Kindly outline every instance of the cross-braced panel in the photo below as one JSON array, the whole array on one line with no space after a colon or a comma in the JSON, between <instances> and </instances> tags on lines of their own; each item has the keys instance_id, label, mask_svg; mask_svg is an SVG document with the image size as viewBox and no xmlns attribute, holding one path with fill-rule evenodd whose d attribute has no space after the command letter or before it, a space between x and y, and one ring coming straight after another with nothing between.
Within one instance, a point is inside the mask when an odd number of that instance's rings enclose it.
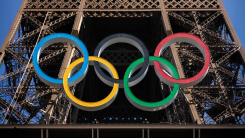
<instances>
[{"instance_id":1,"label":"cross-braced panel","mask_svg":"<svg viewBox=\"0 0 245 138\"><path fill-rule=\"evenodd\" d=\"M80 4L81 0L28 0L27 5L26 3L25 9L78 9Z\"/></svg>"},{"instance_id":2,"label":"cross-braced panel","mask_svg":"<svg viewBox=\"0 0 245 138\"><path fill-rule=\"evenodd\" d=\"M29 63L28 63L31 59L31 55L36 43L41 39L46 36L50 34L55 33L55 31L62 32L71 32L72 27L74 20L75 12L37 12L33 11L31 12L23 12L19 28L17 32L17 38L9 43L5 50L6 55L8 55L4 57L6 70L5 75L2 76L0 81L1 87L0 86L1 113L0 118L3 123L26 123L30 124L37 123L41 123L43 116L48 105L52 100L51 96L60 89L55 89L42 83L37 77L33 69L33 66ZM64 56L67 52L66 48L63 43L57 43L45 49L42 53L40 57L39 64L42 70L50 76L57 77L60 69L60 65ZM60 28L62 27L67 29Z\"/></svg>"},{"instance_id":3,"label":"cross-braced panel","mask_svg":"<svg viewBox=\"0 0 245 138\"><path fill-rule=\"evenodd\" d=\"M155 15L156 15L157 12L147 11L131 12L133 11L119 11L115 12L111 11L96 11L98 12L92 11L84 11L84 16L87 17L108 17L106 18L113 17L132 17L130 18L135 17L151 17Z\"/></svg>"},{"instance_id":4,"label":"cross-braced panel","mask_svg":"<svg viewBox=\"0 0 245 138\"><path fill-rule=\"evenodd\" d=\"M191 9L200 8L204 9L202 8L209 9L214 9L219 8L219 5L217 0L164 0L164 4L166 9L176 8L181 9L187 9L185 8Z\"/></svg>"},{"instance_id":5,"label":"cross-braced panel","mask_svg":"<svg viewBox=\"0 0 245 138\"><path fill-rule=\"evenodd\" d=\"M183 31L194 34L201 38L208 45L211 55L211 62L209 71L204 79L198 84L189 88L196 108L199 116L202 123L207 124L218 124L235 123L244 124L244 88L243 90L244 82L244 62L238 53L241 46L234 44L234 36L232 36L228 26L224 20L223 15L219 11L210 13L203 16L205 12L185 12L181 11L179 12L170 12L168 13L173 30L174 33ZM178 43L179 47L177 49L183 72L185 77L189 78L197 74L203 66L204 60L200 51L192 45L185 43Z\"/></svg>"},{"instance_id":6,"label":"cross-braced panel","mask_svg":"<svg viewBox=\"0 0 245 138\"><path fill-rule=\"evenodd\" d=\"M159 8L159 1L157 0L86 0L84 8L87 9L152 9Z\"/></svg>"}]
</instances>

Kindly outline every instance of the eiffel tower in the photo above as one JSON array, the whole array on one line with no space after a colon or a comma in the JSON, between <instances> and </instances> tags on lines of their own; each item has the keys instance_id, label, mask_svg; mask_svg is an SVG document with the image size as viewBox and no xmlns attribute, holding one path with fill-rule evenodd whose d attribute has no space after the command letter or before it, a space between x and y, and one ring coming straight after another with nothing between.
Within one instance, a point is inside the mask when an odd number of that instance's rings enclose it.
<instances>
[{"instance_id":1,"label":"eiffel tower","mask_svg":"<svg viewBox=\"0 0 245 138\"><path fill-rule=\"evenodd\" d=\"M13 125L20 124L39 124L42 137L55 137L66 135L68 131L62 132L54 129L62 129L63 126L58 124L65 124L74 129L74 137L81 135L85 137L149 137L178 135L176 133L195 137L209 133L206 129L212 124L210 128L230 124L245 124L245 63L245 53L221 0L23 0L21 6L0 50L0 64L5 67L5 73L0 78L0 122L8 125L10 134ZM89 55L93 55L96 47L105 37L119 33L124 33L132 35L140 39L148 49L150 57L154 55L154 51L161 40L170 35L178 32L186 32L197 36L207 44L211 55L211 61L207 75L200 83L191 87L180 89L176 98L172 104L162 110L151 112L138 109L129 102L124 94L124 90L120 88L116 99L111 105L104 109L97 111L86 111L78 109L69 102L65 96L64 89L50 86L45 84L37 77L32 62L33 51L39 41L50 34L59 33L66 33L74 35L84 43L88 50ZM205 61L200 50L190 43L178 42L172 44L160 55L175 65L181 78L191 78L201 71ZM66 68L74 61L82 56L78 49L68 43L56 43L45 48L40 57L39 64L42 70L51 77L62 79ZM131 89L137 97L148 102L155 102L165 98L169 95L173 88L159 80L152 65L149 69L144 79ZM101 82L91 65L84 80L70 88L73 94L84 101L93 102L100 100L107 96L112 88ZM121 80L126 70L131 63L142 57L141 51L126 43L116 43L105 49L100 56L113 64L117 70ZM57 128L47 129L44 124L56 124ZM76 125L83 129L78 131ZM29 134L19 130L18 133ZM177 126L170 130L169 126ZM201 125L202 129L194 127ZM181 130L183 125L187 128ZM166 134L169 130L172 134ZM0 130L4 132L0 125ZM225 137L226 133L222 131Z\"/></svg>"}]
</instances>

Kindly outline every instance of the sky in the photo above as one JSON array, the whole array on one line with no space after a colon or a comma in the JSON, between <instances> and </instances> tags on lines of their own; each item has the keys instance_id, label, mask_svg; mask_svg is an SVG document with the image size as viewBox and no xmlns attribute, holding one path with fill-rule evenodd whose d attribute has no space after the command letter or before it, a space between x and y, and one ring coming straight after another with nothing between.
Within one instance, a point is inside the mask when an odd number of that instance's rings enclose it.
<instances>
[{"instance_id":1,"label":"sky","mask_svg":"<svg viewBox=\"0 0 245 138\"><path fill-rule=\"evenodd\" d=\"M244 4L245 6L245 0L223 0L224 5L226 9L231 21L240 40L243 46L245 47L245 35L243 34L245 31L245 27L244 23L245 19L244 20L245 9ZM2 46L2 44L13 22L21 4L22 0L0 0L0 20L1 18L0 25L0 30L1 28L0 35L0 46ZM1 76L4 70L4 66L0 67L0 76Z\"/></svg>"}]
</instances>

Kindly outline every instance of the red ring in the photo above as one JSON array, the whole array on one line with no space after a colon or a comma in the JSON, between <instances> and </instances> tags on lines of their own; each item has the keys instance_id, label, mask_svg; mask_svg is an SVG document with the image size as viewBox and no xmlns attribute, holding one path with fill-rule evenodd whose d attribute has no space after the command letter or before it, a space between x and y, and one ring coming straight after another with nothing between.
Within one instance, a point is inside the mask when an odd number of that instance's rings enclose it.
<instances>
[{"instance_id":1,"label":"red ring","mask_svg":"<svg viewBox=\"0 0 245 138\"><path fill-rule=\"evenodd\" d=\"M169 40L180 37L184 37L192 39L199 43L202 47L204 51L205 55L205 63L201 71L196 75L190 78L184 79L176 79L169 76L163 71L158 61L154 61L155 66L157 70L160 74L163 77L167 80L171 82L183 84L188 83L190 83L197 80L205 74L209 67L210 61L210 53L208 48L206 44L198 37L194 35L187 33L177 33L170 35L163 39L158 45L155 51L154 56L159 56L160 54L160 52L165 43L167 43Z\"/></svg>"}]
</instances>

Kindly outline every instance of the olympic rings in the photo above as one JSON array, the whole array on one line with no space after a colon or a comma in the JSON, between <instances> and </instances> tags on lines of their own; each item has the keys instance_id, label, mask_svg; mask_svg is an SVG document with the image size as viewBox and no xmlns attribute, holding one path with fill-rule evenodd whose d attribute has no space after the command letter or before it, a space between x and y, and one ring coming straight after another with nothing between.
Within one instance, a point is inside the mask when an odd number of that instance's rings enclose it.
<instances>
[{"instance_id":1,"label":"olympic rings","mask_svg":"<svg viewBox=\"0 0 245 138\"><path fill-rule=\"evenodd\" d=\"M172 103L178 94L178 89L192 86L200 82L204 78L208 71L210 62L210 53L208 48L202 40L196 36L186 33L179 33L173 34L167 37L160 42L155 51L154 56L150 56L146 47L139 39L131 35L125 34L115 34L107 37L100 42L96 48L94 56L89 56L85 45L77 38L71 35L62 33L56 33L48 36L42 39L35 48L33 54L33 64L38 77L46 84L56 87L62 87L62 83L67 98L73 105L80 109L88 111L93 111L100 110L110 105L115 99L117 95L119 87L124 89L127 99L137 108L148 111L155 111L163 109ZM176 42L187 42L196 46L202 53L205 59L205 64L201 71L194 77L186 79L179 79L179 75L176 68L168 61L160 57L161 52L171 44ZM42 71L38 64L39 58L42 51L48 46L58 42L62 42L69 43L76 46L79 51L83 54L83 57L76 60L68 66L64 74L63 80L49 77ZM149 65L155 65L154 69L159 79L169 85L174 87L173 90L167 98L157 102L146 102L139 99L134 96L130 89L130 87L140 82L145 76L148 70ZM89 102L81 101L72 94L69 87L74 85L83 80L88 71L88 65L94 65L95 71L98 77L106 84L113 87L109 95L105 98L96 102ZM112 44L122 42L131 44L139 49L143 56L143 57L132 63L127 69L123 80L119 80L118 74L114 66L106 60L99 57L105 48ZM110 73L111 77L107 76L101 69L100 66ZM131 78L131 76L138 68L141 68L139 72ZM79 70L74 76L73 73L79 69ZM88 62L93 61L95 62Z\"/></svg>"},{"instance_id":2,"label":"olympic rings","mask_svg":"<svg viewBox=\"0 0 245 138\"><path fill-rule=\"evenodd\" d=\"M169 76L162 70L160 64L159 66L159 62L155 61L155 66L158 72L161 76L160 79L165 83L171 86L174 86L175 83L180 83L180 87L183 88L189 87L194 85L200 82L206 75L208 71L210 62L210 53L208 48L206 44L198 37L194 35L186 33L176 33L171 35L170 35L163 39L158 45L155 51L154 56L160 56L161 52L165 49L171 44L177 42L186 42L194 45L201 51L203 56L205 60L205 63L201 71L196 75L190 78L186 79L176 79Z\"/></svg>"},{"instance_id":3,"label":"olympic rings","mask_svg":"<svg viewBox=\"0 0 245 138\"><path fill-rule=\"evenodd\" d=\"M125 94L127 98L130 102L132 104L136 107L143 110L150 111L155 111L160 110L166 107L172 103L175 99L177 95L179 88L179 84L177 83L175 84L173 89L169 96L162 100L158 102L146 102L141 100L134 96L129 87L128 83L128 79L133 73L135 71L140 67L140 63L144 62L144 58L140 58L132 63L128 68L124 76L124 88ZM150 63L153 64L151 61L158 61L165 64L165 68L166 67L171 70L170 73L173 76L177 79L179 79L179 75L176 68L175 68L173 64L166 60L166 59L158 57L151 56L149 57L150 61Z\"/></svg>"},{"instance_id":4,"label":"olympic rings","mask_svg":"<svg viewBox=\"0 0 245 138\"><path fill-rule=\"evenodd\" d=\"M129 79L129 86L132 86L136 84L142 80L146 74L148 70L149 60L149 53L146 47L143 42L136 37L128 34L120 33L118 34L114 34L107 37L102 40L97 46L94 53L94 56L100 56L104 49L113 44L116 43L122 42L130 44L134 46L139 49L145 60L143 67L141 69L136 75ZM95 61L94 66L95 70L99 78L105 83L110 86L113 86L113 83L119 83L121 89L122 87L123 89L123 81L122 79L118 80L119 79L114 79L108 76L101 70L100 65L96 62Z\"/></svg>"},{"instance_id":5,"label":"olympic rings","mask_svg":"<svg viewBox=\"0 0 245 138\"><path fill-rule=\"evenodd\" d=\"M88 52L86 47L81 40L80 40L76 37L72 35L64 33L55 33L57 34L52 34L47 36L40 41L35 48L33 54L33 63L35 70L36 73L41 80L43 82L48 85L60 88L63 87L63 83L62 79L56 79L49 76L44 73L39 66L38 62L39 60L39 58L43 50L50 45L58 42L62 42L69 43L75 46L83 55L85 59L81 69L73 76L72 77L68 79L69 85L70 86L74 85L81 81L85 76L87 72L88 68ZM75 71L76 68L71 72Z\"/></svg>"},{"instance_id":6,"label":"olympic rings","mask_svg":"<svg viewBox=\"0 0 245 138\"><path fill-rule=\"evenodd\" d=\"M72 63L69 65L64 74L63 81L63 86L68 100L75 106L80 109L88 111L93 111L100 110L110 105L115 99L116 98L119 87L119 85L118 83L114 83L113 89L107 97L99 101L95 102L85 102L80 100L74 96L71 92L69 88L68 81L68 77L72 69L77 65L83 62L84 60L84 58L83 57L76 60ZM118 73L117 72L115 68L111 63L106 60L102 58L93 56L89 56L89 61L93 61L97 61L102 63L109 68L112 74L112 75L115 79L119 79ZM89 63L92 64L91 62Z\"/></svg>"}]
</instances>

